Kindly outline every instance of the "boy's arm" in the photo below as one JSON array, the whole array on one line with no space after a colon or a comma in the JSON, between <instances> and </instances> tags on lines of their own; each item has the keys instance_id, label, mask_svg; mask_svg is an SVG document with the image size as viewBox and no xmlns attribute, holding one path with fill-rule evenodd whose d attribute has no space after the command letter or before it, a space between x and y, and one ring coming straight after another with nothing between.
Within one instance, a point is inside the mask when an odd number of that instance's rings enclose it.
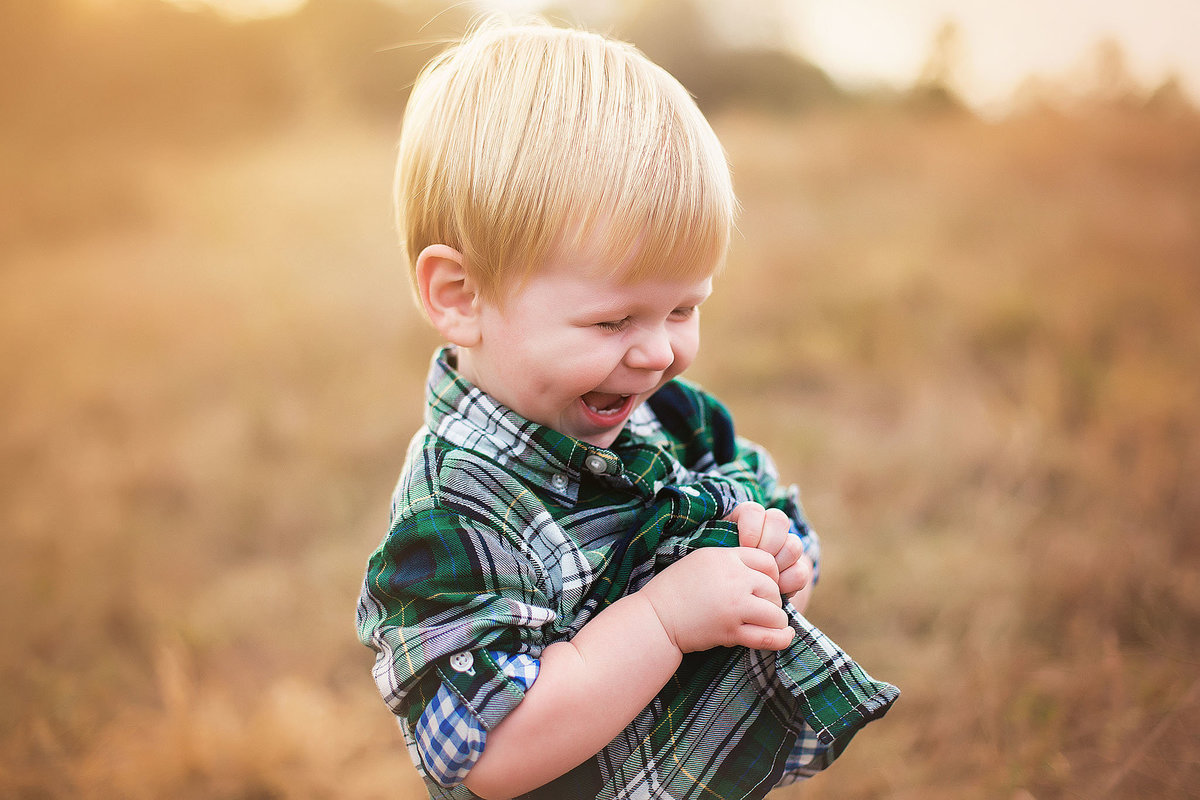
<instances>
[{"instance_id":1,"label":"boy's arm","mask_svg":"<svg viewBox=\"0 0 1200 800\"><path fill-rule=\"evenodd\" d=\"M542 652L539 676L519 705L488 734L484 751L463 782L471 791L485 798L510 798L548 783L601 750L649 704L679 666L683 653L723 646L744 646L756 649L782 649L790 643L793 635L780 604L774 560L761 551L745 548L701 548L668 567L637 592L618 600L587 623L572 640L552 644Z\"/></svg>"}]
</instances>

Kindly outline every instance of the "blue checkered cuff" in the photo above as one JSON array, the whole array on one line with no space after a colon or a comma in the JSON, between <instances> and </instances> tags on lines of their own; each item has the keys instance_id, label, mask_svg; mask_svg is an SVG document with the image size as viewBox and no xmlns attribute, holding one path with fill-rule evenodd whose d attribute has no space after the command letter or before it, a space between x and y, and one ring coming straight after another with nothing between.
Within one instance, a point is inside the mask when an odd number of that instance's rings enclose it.
<instances>
[{"instance_id":1,"label":"blue checkered cuff","mask_svg":"<svg viewBox=\"0 0 1200 800\"><path fill-rule=\"evenodd\" d=\"M486 730L478 719L449 687L443 683L420 717L415 727L415 744L427 772L436 782L445 787L454 786L461 783L482 754L486 741ZM536 679L539 668L538 660L527 654L512 655L491 651L487 652L504 674L527 691Z\"/></svg>"}]
</instances>

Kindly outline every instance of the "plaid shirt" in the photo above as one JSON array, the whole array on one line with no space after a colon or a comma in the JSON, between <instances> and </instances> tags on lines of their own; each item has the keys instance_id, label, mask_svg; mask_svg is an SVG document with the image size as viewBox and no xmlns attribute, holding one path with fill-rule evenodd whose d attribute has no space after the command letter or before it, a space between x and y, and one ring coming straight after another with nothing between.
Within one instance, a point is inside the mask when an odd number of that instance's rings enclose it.
<instances>
[{"instance_id":1,"label":"plaid shirt","mask_svg":"<svg viewBox=\"0 0 1200 800\"><path fill-rule=\"evenodd\" d=\"M359 637L378 653L373 675L387 705L398 717L415 763L433 798L473 798L465 786L443 787L434 780L415 746L417 721L444 686L467 705L485 731L491 729L521 701L527 684L507 674L493 653L539 655L548 644L571 637L610 603L640 588L660 570L700 546L737 546L736 526L723 520L736 504L750 499L788 512L815 563L818 559L817 539L806 524L793 488L780 486L766 452L734 435L728 412L700 389L676 379L636 412L610 449L597 448L525 420L460 378L443 350L430 368L426 425L414 439L393 501L391 531L370 559L358 612ZM875 681L787 603L795 640L781 653L725 647L687 655L671 680L617 738L586 762L526 798L756 798L792 777L797 737L814 736L823 756L801 770L826 767L860 728L886 711L899 694L895 687Z\"/></svg>"}]
</instances>

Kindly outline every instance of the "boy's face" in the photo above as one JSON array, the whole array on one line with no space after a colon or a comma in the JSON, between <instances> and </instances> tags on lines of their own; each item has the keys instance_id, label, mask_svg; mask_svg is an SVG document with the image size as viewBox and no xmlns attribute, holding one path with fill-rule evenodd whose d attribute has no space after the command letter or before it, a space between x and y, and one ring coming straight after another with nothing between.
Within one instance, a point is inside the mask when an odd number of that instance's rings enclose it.
<instances>
[{"instance_id":1,"label":"boy's face","mask_svg":"<svg viewBox=\"0 0 1200 800\"><path fill-rule=\"evenodd\" d=\"M679 375L693 362L699 347L699 305L711 294L712 276L696 279L672 279L623 284L617 278L599 276L589 257L566 257L553 260L507 299L502 309L487 303L480 306L478 345L460 349L459 370L468 380L525 418L604 449L612 445L633 410L670 379Z\"/></svg>"}]
</instances>

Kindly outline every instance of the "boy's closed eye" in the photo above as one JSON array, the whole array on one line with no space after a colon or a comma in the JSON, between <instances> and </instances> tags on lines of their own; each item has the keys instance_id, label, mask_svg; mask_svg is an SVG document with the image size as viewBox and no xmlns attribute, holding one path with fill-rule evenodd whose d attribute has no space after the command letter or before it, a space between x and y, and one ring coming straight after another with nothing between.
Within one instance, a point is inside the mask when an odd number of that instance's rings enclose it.
<instances>
[{"instance_id":1,"label":"boy's closed eye","mask_svg":"<svg viewBox=\"0 0 1200 800\"><path fill-rule=\"evenodd\" d=\"M632 322L631 318L627 316L619 320L611 321L604 321L595 323L596 327L600 328L606 331L617 332L621 332L628 328Z\"/></svg>"},{"instance_id":2,"label":"boy's closed eye","mask_svg":"<svg viewBox=\"0 0 1200 800\"><path fill-rule=\"evenodd\" d=\"M698 306L693 305L693 306L680 307L673 310L671 314L671 317L677 320L685 320L691 318L698 310Z\"/></svg>"},{"instance_id":3,"label":"boy's closed eye","mask_svg":"<svg viewBox=\"0 0 1200 800\"><path fill-rule=\"evenodd\" d=\"M633 324L633 317L627 316L621 319L596 322L595 326L607 331L618 332L626 330L629 326ZM684 321L691 318L699 308L696 306L687 306L674 309L670 314L670 319L677 321Z\"/></svg>"}]
</instances>

